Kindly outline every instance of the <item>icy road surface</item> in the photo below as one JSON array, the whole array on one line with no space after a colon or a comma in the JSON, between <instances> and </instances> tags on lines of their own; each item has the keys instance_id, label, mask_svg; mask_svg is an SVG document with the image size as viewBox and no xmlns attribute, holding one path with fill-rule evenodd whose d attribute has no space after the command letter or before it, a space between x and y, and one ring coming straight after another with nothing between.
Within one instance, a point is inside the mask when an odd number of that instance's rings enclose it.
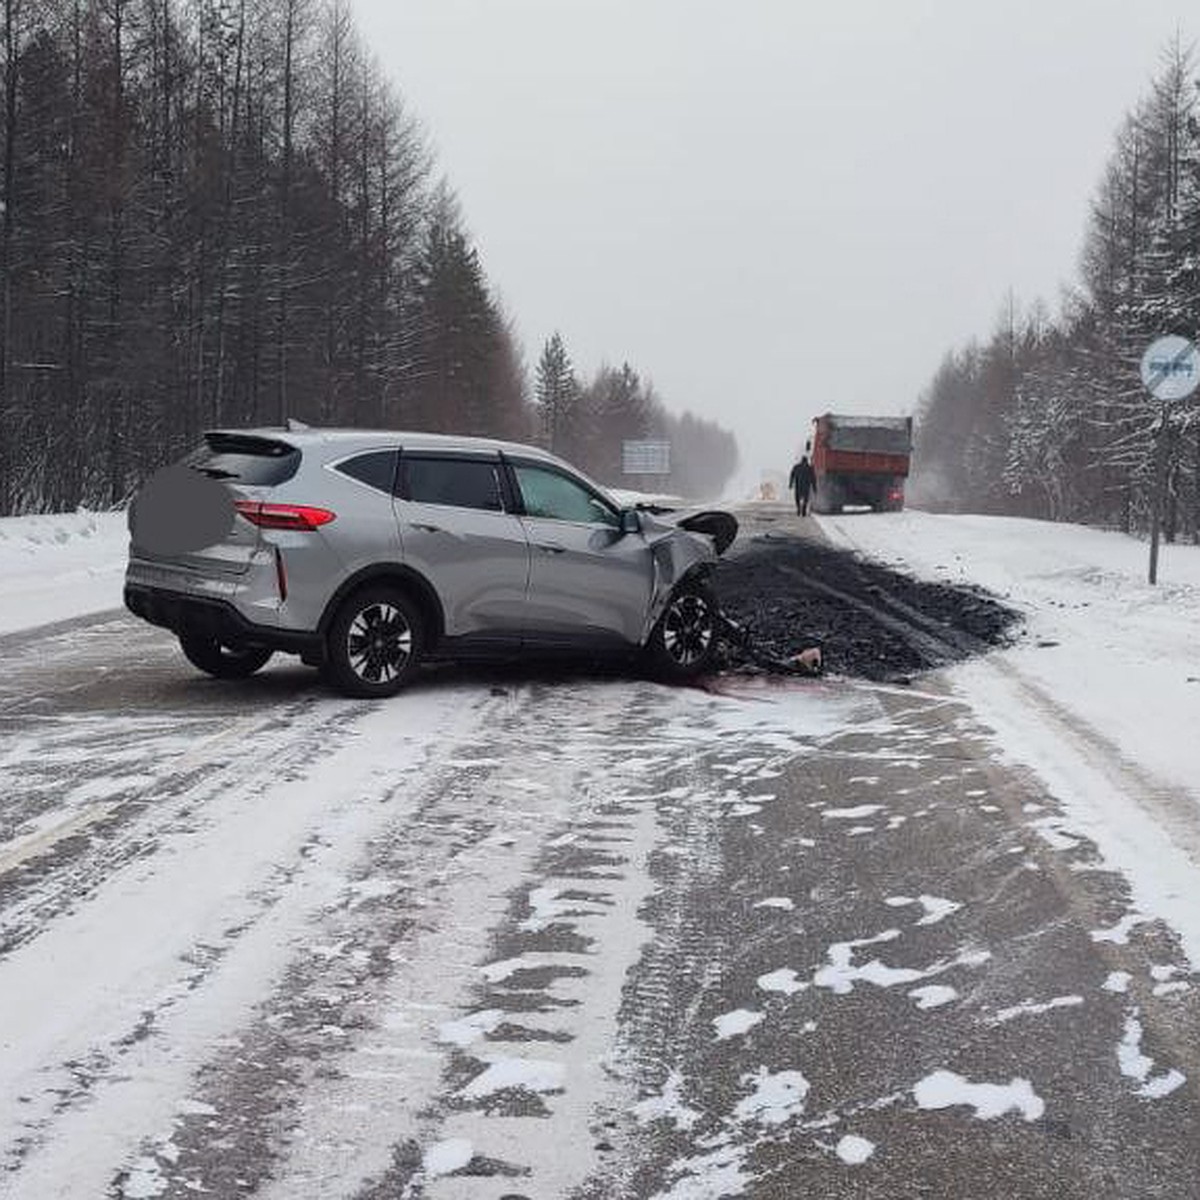
<instances>
[{"instance_id":1,"label":"icy road surface","mask_svg":"<svg viewBox=\"0 0 1200 1200\"><path fill-rule=\"evenodd\" d=\"M670 690L635 680L441 674L386 704L334 699L302 668L282 665L238 686L197 678L163 634L119 615L4 639L0 721L0 1193L8 1199L190 1197L670 1200L725 1197L1189 1197L1200 1175L1196 980L1170 928L1130 904L1130 892L1030 775L997 764L990 739L948 681L929 677L913 689L832 681L787 686L729 680L720 694Z\"/></svg>"},{"instance_id":2,"label":"icy road surface","mask_svg":"<svg viewBox=\"0 0 1200 1200\"><path fill-rule=\"evenodd\" d=\"M970 710L941 683L905 690L847 683L727 685L732 696L668 690L632 680L436 677L388 704L330 698L306 670L282 666L235 687L194 677L162 634L120 616L7 642L0 700L2 813L0 883L0 1194L17 1198L208 1195L283 1198L696 1198L700 1196L1190 1196L1199 1177L1195 981L1169 928L1129 909L1127 890L1057 818L1055 803L1026 777L997 766Z\"/></svg>"}]
</instances>

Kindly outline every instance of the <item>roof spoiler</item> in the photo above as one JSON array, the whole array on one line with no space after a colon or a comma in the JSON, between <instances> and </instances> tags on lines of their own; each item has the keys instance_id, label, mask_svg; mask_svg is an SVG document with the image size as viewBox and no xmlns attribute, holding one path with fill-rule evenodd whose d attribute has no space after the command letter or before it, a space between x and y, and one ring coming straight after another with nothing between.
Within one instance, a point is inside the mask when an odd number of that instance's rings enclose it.
<instances>
[{"instance_id":1,"label":"roof spoiler","mask_svg":"<svg viewBox=\"0 0 1200 1200\"><path fill-rule=\"evenodd\" d=\"M203 432L204 441L214 453L237 453L268 457L280 457L297 452L297 448L289 443L263 435L216 429Z\"/></svg>"}]
</instances>

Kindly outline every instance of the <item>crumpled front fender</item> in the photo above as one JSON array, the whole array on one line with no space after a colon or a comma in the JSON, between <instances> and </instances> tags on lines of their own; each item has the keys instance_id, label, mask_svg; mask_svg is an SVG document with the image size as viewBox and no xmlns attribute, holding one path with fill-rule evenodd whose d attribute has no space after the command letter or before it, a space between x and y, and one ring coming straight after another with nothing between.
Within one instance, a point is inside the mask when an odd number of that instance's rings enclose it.
<instances>
[{"instance_id":1,"label":"crumpled front fender","mask_svg":"<svg viewBox=\"0 0 1200 1200\"><path fill-rule=\"evenodd\" d=\"M677 525L658 520L653 515L643 512L640 516L643 535L651 550L654 574L651 602L641 642L646 641L665 608L672 593L681 582L688 578L706 574L714 567L718 557L714 535L708 533L692 532Z\"/></svg>"}]
</instances>

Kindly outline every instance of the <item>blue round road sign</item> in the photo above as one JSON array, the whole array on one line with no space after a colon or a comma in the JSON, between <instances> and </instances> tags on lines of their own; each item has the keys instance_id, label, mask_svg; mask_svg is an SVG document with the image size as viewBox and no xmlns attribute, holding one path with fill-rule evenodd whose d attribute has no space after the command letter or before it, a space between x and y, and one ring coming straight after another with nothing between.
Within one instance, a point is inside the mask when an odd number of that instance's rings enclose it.
<instances>
[{"instance_id":1,"label":"blue round road sign","mask_svg":"<svg viewBox=\"0 0 1200 1200\"><path fill-rule=\"evenodd\" d=\"M1200 383L1200 353L1195 344L1180 336L1170 335L1158 339L1149 347L1142 359L1141 373L1144 384L1154 397L1163 401L1180 400L1190 395Z\"/></svg>"}]
</instances>

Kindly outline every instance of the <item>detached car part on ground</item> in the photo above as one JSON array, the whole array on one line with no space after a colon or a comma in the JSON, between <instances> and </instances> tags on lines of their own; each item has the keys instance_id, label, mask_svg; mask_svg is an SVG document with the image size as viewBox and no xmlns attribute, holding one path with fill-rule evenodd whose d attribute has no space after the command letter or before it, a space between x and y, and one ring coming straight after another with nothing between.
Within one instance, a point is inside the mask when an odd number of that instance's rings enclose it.
<instances>
[{"instance_id":1,"label":"detached car part on ground","mask_svg":"<svg viewBox=\"0 0 1200 1200\"><path fill-rule=\"evenodd\" d=\"M188 660L211 676L247 678L279 651L298 654L348 696L390 696L410 681L425 659L464 659L555 651L643 653L660 676L684 681L713 666L722 623L709 578L712 567L737 534L736 518L722 512L652 513L621 507L600 487L560 460L532 446L389 430L212 431L187 459L150 479L130 509L131 542L124 603L137 616L174 631Z\"/></svg>"}]
</instances>

